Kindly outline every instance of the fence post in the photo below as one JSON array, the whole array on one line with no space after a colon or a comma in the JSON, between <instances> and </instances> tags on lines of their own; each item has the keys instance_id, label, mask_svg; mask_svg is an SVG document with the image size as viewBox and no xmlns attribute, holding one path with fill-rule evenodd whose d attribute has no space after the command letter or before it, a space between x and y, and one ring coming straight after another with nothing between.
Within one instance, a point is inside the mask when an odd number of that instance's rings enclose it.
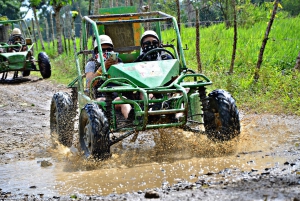
<instances>
[{"instance_id":1,"label":"fence post","mask_svg":"<svg viewBox=\"0 0 300 201\"><path fill-rule=\"evenodd\" d=\"M200 53L200 32L199 23L200 25L199 20L199 11L197 6L196 8L196 55L198 68L198 72L201 73L202 73L202 67Z\"/></svg>"}]
</instances>

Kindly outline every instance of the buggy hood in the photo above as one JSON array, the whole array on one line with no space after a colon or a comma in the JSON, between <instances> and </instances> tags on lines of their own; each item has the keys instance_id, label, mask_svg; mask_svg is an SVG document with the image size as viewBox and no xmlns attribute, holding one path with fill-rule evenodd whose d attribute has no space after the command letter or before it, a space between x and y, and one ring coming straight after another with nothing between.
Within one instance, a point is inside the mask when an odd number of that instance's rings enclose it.
<instances>
[{"instance_id":1,"label":"buggy hood","mask_svg":"<svg viewBox=\"0 0 300 201\"><path fill-rule=\"evenodd\" d=\"M177 59L170 59L172 60L150 61L131 63L122 63L115 65L113 65L109 68L108 73L111 78L115 78L122 77L128 79L138 86L144 88L153 88L165 85L167 83L173 78L178 76L179 72L179 63Z\"/></svg>"}]
</instances>

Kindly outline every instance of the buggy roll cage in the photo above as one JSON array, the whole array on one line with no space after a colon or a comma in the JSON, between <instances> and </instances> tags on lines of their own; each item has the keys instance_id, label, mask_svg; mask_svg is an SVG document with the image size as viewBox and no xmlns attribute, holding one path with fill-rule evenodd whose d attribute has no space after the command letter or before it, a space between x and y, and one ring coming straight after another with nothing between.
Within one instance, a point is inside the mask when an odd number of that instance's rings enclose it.
<instances>
[{"instance_id":1,"label":"buggy roll cage","mask_svg":"<svg viewBox=\"0 0 300 201\"><path fill-rule=\"evenodd\" d=\"M161 34L160 23L161 21L172 22L174 28L176 32L177 42L180 58L176 50L174 48L177 59L179 59L181 72L183 70L187 70L186 63L183 51L179 29L175 18L163 12L157 11L154 12L133 13L121 14L98 15L84 16L82 19L82 26L86 26L87 23L91 24L94 32L96 34L95 39L98 45L98 50L100 57L100 61L102 68L102 74L107 76L107 71L105 68L103 54L100 43L98 27L102 25L105 26L105 25L126 24L146 23L149 22L156 22L156 32L161 40ZM87 38L87 29L83 28L83 36L82 47L84 50L88 50L87 43L88 39ZM137 47L129 47L129 50L133 50ZM140 38L135 40L140 40ZM165 46L168 47L168 45Z\"/></svg>"}]
</instances>

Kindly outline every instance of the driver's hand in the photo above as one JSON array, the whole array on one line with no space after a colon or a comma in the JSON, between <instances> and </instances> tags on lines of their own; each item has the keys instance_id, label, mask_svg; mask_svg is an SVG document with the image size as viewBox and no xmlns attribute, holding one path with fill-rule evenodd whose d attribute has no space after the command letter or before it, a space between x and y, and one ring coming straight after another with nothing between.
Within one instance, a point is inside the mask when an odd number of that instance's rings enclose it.
<instances>
[{"instance_id":1,"label":"driver's hand","mask_svg":"<svg viewBox=\"0 0 300 201\"><path fill-rule=\"evenodd\" d=\"M107 70L110 66L118 63L118 60L114 60L110 58L108 58L105 62L105 66Z\"/></svg>"}]
</instances>

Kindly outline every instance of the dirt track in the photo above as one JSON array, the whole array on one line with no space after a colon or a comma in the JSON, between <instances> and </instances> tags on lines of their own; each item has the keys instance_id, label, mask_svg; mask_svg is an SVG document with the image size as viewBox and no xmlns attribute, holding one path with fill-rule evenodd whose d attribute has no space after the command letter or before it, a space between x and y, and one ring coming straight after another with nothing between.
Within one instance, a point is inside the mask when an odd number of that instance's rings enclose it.
<instances>
[{"instance_id":1,"label":"dirt track","mask_svg":"<svg viewBox=\"0 0 300 201\"><path fill-rule=\"evenodd\" d=\"M237 150L220 156L216 155L205 156L202 152L198 160L215 160L221 161L230 155L230 161L227 167L220 171L206 171L196 176L195 182L190 182L188 178L182 178L178 181L149 189L145 189L135 192L130 191L119 194L115 193L103 196L95 194L83 195L78 195L77 199L122 200L141 200L152 198L159 200L300 200L300 118L295 116L286 116L241 114L242 132ZM30 76L30 81L17 84L0 84L0 164L2 171L8 165L17 161L37 160L37 158L53 158L54 162L58 160L51 150L52 145L49 133L49 111L52 95L58 91L69 91L63 86L54 84L49 81ZM50 199L36 194L7 191L7 186L11 185L7 179L0 183L1 194L0 199L8 200L25 198L32 199ZM244 164L256 164L255 168L236 167L232 168L231 164L236 160L246 160ZM49 198L55 200L71 200L69 195L58 194ZM171 154L174 150L169 149L170 153L163 153L166 155ZM128 170L136 171L134 167ZM211 147L218 145L207 144Z\"/></svg>"}]
</instances>

